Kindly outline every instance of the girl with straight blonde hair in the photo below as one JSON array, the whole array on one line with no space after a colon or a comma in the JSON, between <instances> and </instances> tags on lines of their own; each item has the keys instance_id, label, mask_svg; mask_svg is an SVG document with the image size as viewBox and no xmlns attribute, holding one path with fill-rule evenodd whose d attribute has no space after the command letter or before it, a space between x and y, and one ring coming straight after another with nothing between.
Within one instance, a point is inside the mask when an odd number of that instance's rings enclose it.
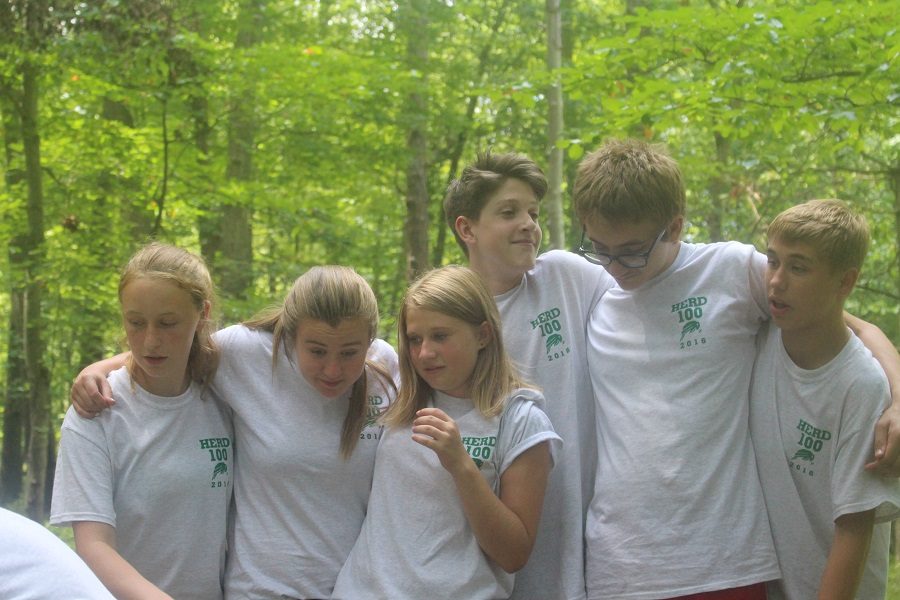
<instances>
[{"instance_id":1,"label":"girl with straight blonde hair","mask_svg":"<svg viewBox=\"0 0 900 600\"><path fill-rule=\"evenodd\" d=\"M538 404L543 400L538 391L523 384L504 352L497 309L481 278L467 267L449 266L428 272L409 288L400 310L399 329L401 387L397 400L384 415L385 430L377 452L372 492L362 532L336 582L333 598L343 600L369 598L420 599L439 590L442 597L477 599L507 598L512 591L513 573L524 565L534 544L547 478L552 465L552 448L559 440Z\"/></svg>"}]
</instances>

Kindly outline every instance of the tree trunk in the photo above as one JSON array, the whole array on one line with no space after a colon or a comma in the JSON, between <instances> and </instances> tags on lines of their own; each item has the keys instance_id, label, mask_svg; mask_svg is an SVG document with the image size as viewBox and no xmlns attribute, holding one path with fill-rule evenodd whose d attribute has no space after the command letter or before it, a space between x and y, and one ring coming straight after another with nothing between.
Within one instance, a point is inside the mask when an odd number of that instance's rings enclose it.
<instances>
[{"instance_id":1,"label":"tree trunk","mask_svg":"<svg viewBox=\"0 0 900 600\"><path fill-rule=\"evenodd\" d=\"M44 284L43 280L44 238L42 173L38 121L38 67L27 57L22 66L22 135L26 169L27 195L27 245L23 250L27 257L27 273L25 303L25 361L30 393L30 434L26 461L27 473L25 492L26 510L29 517L40 522L46 519L45 491L50 429L49 373L45 363L41 304ZM30 5L26 15L29 34L36 35L43 16L42 7Z\"/></svg>"},{"instance_id":2,"label":"tree trunk","mask_svg":"<svg viewBox=\"0 0 900 600\"><path fill-rule=\"evenodd\" d=\"M548 93L548 142L549 146L548 161L548 188L547 197L544 202L550 236L550 247L556 249L565 248L565 230L562 205L563 154L557 144L563 133L563 97L561 84L557 77L562 61L562 39L560 5L560 0L546 0L547 40L547 67L551 74L551 83Z\"/></svg>"},{"instance_id":3,"label":"tree trunk","mask_svg":"<svg viewBox=\"0 0 900 600\"><path fill-rule=\"evenodd\" d=\"M895 273L897 274L894 283L897 297L900 297L900 161L894 164L890 175L891 179L890 184L894 195L893 204L894 228L894 236L895 242L894 247ZM900 332L900 313L897 316L897 331Z\"/></svg>"},{"instance_id":4,"label":"tree trunk","mask_svg":"<svg viewBox=\"0 0 900 600\"><path fill-rule=\"evenodd\" d=\"M730 151L730 144L728 139L724 137L718 132L714 132L716 153L716 161L718 165L715 176L711 178L708 189L711 201L711 209L707 221L707 231L711 242L724 241L723 220L725 213L726 201L730 188L728 177L728 159Z\"/></svg>"},{"instance_id":5,"label":"tree trunk","mask_svg":"<svg viewBox=\"0 0 900 600\"><path fill-rule=\"evenodd\" d=\"M220 251L215 263L219 277L219 283L226 296L237 299L245 299L253 281L252 262L252 229L251 222L252 212L249 205L234 201L222 207L220 225L221 235L219 241ZM235 91L230 104L228 126L228 149L225 179L249 183L253 178L253 152L255 145L256 126L254 117L255 95L252 77L248 77L241 88ZM263 25L262 4L259 0L252 0L241 4L238 22L240 23L235 44L235 51L240 52L255 45Z\"/></svg>"},{"instance_id":6,"label":"tree trunk","mask_svg":"<svg viewBox=\"0 0 900 600\"><path fill-rule=\"evenodd\" d=\"M408 160L406 172L406 212L405 235L407 263L407 277L410 281L429 268L428 249L428 228L427 145L428 95L427 73L428 51L428 20L425 0L411 0L400 7L400 22L407 39L407 67L414 76L407 97L407 108L405 112L408 124L407 139Z\"/></svg>"},{"instance_id":7,"label":"tree trunk","mask_svg":"<svg viewBox=\"0 0 900 600\"><path fill-rule=\"evenodd\" d=\"M27 419L28 387L24 351L24 290L17 286L10 293L11 310L9 315L8 348L6 371L6 380L7 386L3 414L3 444L0 459L0 505L7 506L18 500L22 492L23 480L23 464L25 444L25 430ZM10 269L15 272L21 271L19 264L13 257L14 251L10 248Z\"/></svg>"}]
</instances>

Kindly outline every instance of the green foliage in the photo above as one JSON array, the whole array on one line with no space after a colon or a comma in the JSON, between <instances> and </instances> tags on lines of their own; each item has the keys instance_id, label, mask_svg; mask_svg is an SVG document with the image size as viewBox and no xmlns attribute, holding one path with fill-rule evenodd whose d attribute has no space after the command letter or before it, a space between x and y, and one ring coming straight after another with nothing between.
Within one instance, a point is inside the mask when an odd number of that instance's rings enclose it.
<instances>
[{"instance_id":1,"label":"green foliage","mask_svg":"<svg viewBox=\"0 0 900 600\"><path fill-rule=\"evenodd\" d=\"M624 2L565 2L565 67L555 74L545 68L544 16L539 5L502 1L428 3L430 61L420 70L405 69L405 46L393 1L267 2L248 23L243 2L190 2L110 1L54 5L57 21L36 55L44 69L40 93L48 282L44 310L57 413L64 410L68 384L83 364L120 349L116 291L117 271L134 249L152 236L200 251L205 241L199 225L230 203L251 208L254 280L246 298L222 298L222 322L233 323L282 298L295 277L312 264L352 264L371 281L382 304L384 335L392 339L397 306L406 284L403 234L406 151L404 99L411 85L426 79L428 91L429 236L437 263L464 261L443 223L440 204L447 182L482 148L523 151L543 163L547 154L545 86L560 78L567 102L564 147L569 184L579 160L609 136L638 136L666 143L683 167L689 192L689 239L732 238L760 244L767 220L789 204L812 197L837 196L849 200L869 217L874 240L863 278L849 306L900 341L897 196L888 176L900 166L898 40L892 3L872 1L789 3L754 0L746 3L658 2L628 14ZM23 168L21 139L4 128L6 184L0 188L0 238L7 246L22 229L25 188L13 175ZM253 122L251 177L227 178L230 122L237 97ZM6 123L15 100L23 51L15 39L18 29L0 39L0 110ZM13 274L1 258L0 314L7 315ZM256 37L250 46L237 41L247 31Z\"/></svg>"}]
</instances>

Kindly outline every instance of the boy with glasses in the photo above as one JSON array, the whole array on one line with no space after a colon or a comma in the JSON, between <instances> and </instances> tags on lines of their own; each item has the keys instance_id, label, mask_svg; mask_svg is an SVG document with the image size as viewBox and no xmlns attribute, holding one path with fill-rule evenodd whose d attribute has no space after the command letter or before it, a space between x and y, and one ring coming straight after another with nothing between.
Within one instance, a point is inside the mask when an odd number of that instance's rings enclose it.
<instances>
[{"instance_id":1,"label":"boy with glasses","mask_svg":"<svg viewBox=\"0 0 900 600\"><path fill-rule=\"evenodd\" d=\"M590 316L587 334L588 360L595 397L599 446L595 489L586 520L586 575L588 598L620 599L694 598L708 600L765 600L765 582L780 577L749 432L749 387L757 332L769 316L764 277L766 258L749 245L736 243L692 244L679 241L684 224L685 194L681 173L673 159L645 142L611 141L581 161L575 185L575 208L585 232L582 254L603 266L618 283L602 297Z\"/></svg>"},{"instance_id":2,"label":"boy with glasses","mask_svg":"<svg viewBox=\"0 0 900 600\"><path fill-rule=\"evenodd\" d=\"M772 320L761 332L751 394L751 433L783 579L768 586L770 600L802 600L818 593L819 598L885 598L890 523L900 509L900 485L896 479L884 479L864 470L863 465L872 448L872 427L889 403L889 390L884 374L869 352L844 324L843 307L857 280L869 244L866 220L838 200L814 200L792 207L774 218L768 229L768 262L765 277Z\"/></svg>"},{"instance_id":3,"label":"boy with glasses","mask_svg":"<svg viewBox=\"0 0 900 600\"><path fill-rule=\"evenodd\" d=\"M580 600L585 597L583 550L583 518L591 493L597 451L591 386L586 363L584 327L593 306L613 282L604 271L572 253L554 250L537 256L542 236L538 218L547 183L541 169L523 154L480 154L449 187L444 202L445 218L469 261L469 266L486 280L500 311L505 347L527 379L541 387L547 403L542 407L564 441L548 481L536 542L527 565L517 575L512 599Z\"/></svg>"}]
</instances>

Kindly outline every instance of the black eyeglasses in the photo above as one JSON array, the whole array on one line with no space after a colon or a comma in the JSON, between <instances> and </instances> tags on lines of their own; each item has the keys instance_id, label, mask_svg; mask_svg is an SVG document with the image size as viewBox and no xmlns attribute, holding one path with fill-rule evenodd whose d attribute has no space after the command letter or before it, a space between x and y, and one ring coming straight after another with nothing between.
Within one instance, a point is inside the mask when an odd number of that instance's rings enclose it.
<instances>
[{"instance_id":1,"label":"black eyeglasses","mask_svg":"<svg viewBox=\"0 0 900 600\"><path fill-rule=\"evenodd\" d=\"M606 267L616 261L624 267L633 269L644 268L648 263L649 257L655 246L662 238L666 232L666 228L664 228L655 239L647 251L640 253L631 253L616 255L598 252L594 249L593 242L588 237L589 247L585 248L586 229L583 229L583 234L578 253L590 262Z\"/></svg>"}]
</instances>

